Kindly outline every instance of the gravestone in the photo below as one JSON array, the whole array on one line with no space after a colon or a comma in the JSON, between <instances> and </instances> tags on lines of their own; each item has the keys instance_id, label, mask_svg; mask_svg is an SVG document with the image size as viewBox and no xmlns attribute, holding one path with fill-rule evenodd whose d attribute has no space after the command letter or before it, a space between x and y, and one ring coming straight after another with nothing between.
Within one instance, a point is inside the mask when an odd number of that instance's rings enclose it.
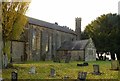
<instances>
[{"instance_id":1,"label":"gravestone","mask_svg":"<svg viewBox=\"0 0 120 81\"><path fill-rule=\"evenodd\" d=\"M33 65L30 69L29 73L31 74L35 74L35 67Z\"/></svg>"},{"instance_id":2,"label":"gravestone","mask_svg":"<svg viewBox=\"0 0 120 81\"><path fill-rule=\"evenodd\" d=\"M3 81L2 77L1 79L0 77L0 81Z\"/></svg>"},{"instance_id":3,"label":"gravestone","mask_svg":"<svg viewBox=\"0 0 120 81\"><path fill-rule=\"evenodd\" d=\"M53 77L57 74L55 74L55 69L51 68L50 71L50 76Z\"/></svg>"},{"instance_id":4,"label":"gravestone","mask_svg":"<svg viewBox=\"0 0 120 81\"><path fill-rule=\"evenodd\" d=\"M0 78L0 81L4 81L4 79L2 78Z\"/></svg>"},{"instance_id":5,"label":"gravestone","mask_svg":"<svg viewBox=\"0 0 120 81\"><path fill-rule=\"evenodd\" d=\"M13 71L11 75L11 81L18 81L18 75L16 71Z\"/></svg>"},{"instance_id":6,"label":"gravestone","mask_svg":"<svg viewBox=\"0 0 120 81\"><path fill-rule=\"evenodd\" d=\"M82 81L86 81L87 72L79 72L78 75L78 80Z\"/></svg>"},{"instance_id":7,"label":"gravestone","mask_svg":"<svg viewBox=\"0 0 120 81\"><path fill-rule=\"evenodd\" d=\"M116 60L111 60L111 69L114 70L118 70L119 68L119 62Z\"/></svg>"},{"instance_id":8,"label":"gravestone","mask_svg":"<svg viewBox=\"0 0 120 81\"><path fill-rule=\"evenodd\" d=\"M99 65L94 64L93 67L93 74L100 75L101 74L99 70Z\"/></svg>"}]
</instances>

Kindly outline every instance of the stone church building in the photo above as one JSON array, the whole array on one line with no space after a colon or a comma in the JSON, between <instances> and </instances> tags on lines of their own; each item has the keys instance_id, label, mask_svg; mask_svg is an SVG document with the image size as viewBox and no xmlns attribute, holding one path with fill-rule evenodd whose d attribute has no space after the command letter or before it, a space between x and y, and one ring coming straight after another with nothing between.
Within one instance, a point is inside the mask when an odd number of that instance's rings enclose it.
<instances>
[{"instance_id":1,"label":"stone church building","mask_svg":"<svg viewBox=\"0 0 120 81\"><path fill-rule=\"evenodd\" d=\"M71 55L71 60L75 60L80 61L78 60L89 61L95 61L96 59L96 49L93 42L92 41L91 37L90 39L83 40L77 41L79 40L73 41L68 41L64 42L61 46L57 51L59 52L61 58L65 59L67 57L61 57L66 55L66 53L70 53Z\"/></svg>"},{"instance_id":2,"label":"stone church building","mask_svg":"<svg viewBox=\"0 0 120 81\"><path fill-rule=\"evenodd\" d=\"M30 60L34 61L47 60L54 60L57 56L61 56L62 58L62 54L64 56L66 51L67 51L71 52L72 58L70 59L75 60L83 60L88 61L97 59L96 58L96 51L93 41L92 43L92 39L84 40L80 40L81 26L81 18L76 18L76 26L75 31L72 30L65 26L61 26L56 23L55 24L47 22L32 18L28 17L28 23L26 24L25 31L20 39L21 40L12 40L12 56L13 62L30 61Z\"/></svg>"}]
</instances>

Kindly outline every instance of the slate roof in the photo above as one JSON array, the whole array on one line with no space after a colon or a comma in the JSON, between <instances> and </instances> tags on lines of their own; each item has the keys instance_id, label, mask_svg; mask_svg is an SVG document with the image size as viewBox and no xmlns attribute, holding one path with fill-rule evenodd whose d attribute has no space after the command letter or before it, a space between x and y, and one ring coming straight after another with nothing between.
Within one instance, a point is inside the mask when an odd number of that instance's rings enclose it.
<instances>
[{"instance_id":1,"label":"slate roof","mask_svg":"<svg viewBox=\"0 0 120 81\"><path fill-rule=\"evenodd\" d=\"M89 39L85 40L75 41L65 41L58 50L58 51L62 51L69 50L69 51L74 50L84 50L89 41Z\"/></svg>"},{"instance_id":2,"label":"slate roof","mask_svg":"<svg viewBox=\"0 0 120 81\"><path fill-rule=\"evenodd\" d=\"M75 34L75 32L67 27L57 25L57 24L50 23L45 21L39 20L34 18L28 17L29 23L32 24L44 27L57 30L59 31L63 31L63 32Z\"/></svg>"}]
</instances>

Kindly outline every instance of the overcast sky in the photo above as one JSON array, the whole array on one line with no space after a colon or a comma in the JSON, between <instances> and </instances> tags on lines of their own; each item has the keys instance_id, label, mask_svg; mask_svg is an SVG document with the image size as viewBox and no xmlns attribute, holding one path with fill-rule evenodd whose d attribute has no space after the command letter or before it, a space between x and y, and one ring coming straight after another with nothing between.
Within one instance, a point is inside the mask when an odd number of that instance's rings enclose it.
<instances>
[{"instance_id":1,"label":"overcast sky","mask_svg":"<svg viewBox=\"0 0 120 81\"><path fill-rule=\"evenodd\" d=\"M74 30L75 28L75 18L77 17L81 17L82 19L82 30L84 30L85 26L88 24L97 17L103 14L112 13L118 13L118 3L120 0L32 0L32 1L29 8L27 12L27 16L28 16L38 19L52 23L58 22L59 25L63 26L67 26Z\"/></svg>"}]
</instances>

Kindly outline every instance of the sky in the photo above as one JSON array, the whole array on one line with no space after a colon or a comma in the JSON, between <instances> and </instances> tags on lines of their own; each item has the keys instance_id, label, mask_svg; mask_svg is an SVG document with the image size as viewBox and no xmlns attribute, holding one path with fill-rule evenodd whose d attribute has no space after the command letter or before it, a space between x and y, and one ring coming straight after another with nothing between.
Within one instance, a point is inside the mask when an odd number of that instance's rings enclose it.
<instances>
[{"instance_id":1,"label":"sky","mask_svg":"<svg viewBox=\"0 0 120 81\"><path fill-rule=\"evenodd\" d=\"M35 18L41 20L46 21L52 23L53 23L57 22L58 24L58 25L62 26L66 26L74 30L75 30L75 18L77 17L81 17L82 19L81 23L81 27L82 31L84 30L86 25L88 25L92 21L96 19L96 17L97 17L103 14L112 13L118 13L118 3L120 0L32 0L30 4L29 8L26 14L27 16Z\"/></svg>"},{"instance_id":2,"label":"sky","mask_svg":"<svg viewBox=\"0 0 120 81\"><path fill-rule=\"evenodd\" d=\"M120 2L119 0L118 7L118 14L120 14Z\"/></svg>"}]
</instances>

